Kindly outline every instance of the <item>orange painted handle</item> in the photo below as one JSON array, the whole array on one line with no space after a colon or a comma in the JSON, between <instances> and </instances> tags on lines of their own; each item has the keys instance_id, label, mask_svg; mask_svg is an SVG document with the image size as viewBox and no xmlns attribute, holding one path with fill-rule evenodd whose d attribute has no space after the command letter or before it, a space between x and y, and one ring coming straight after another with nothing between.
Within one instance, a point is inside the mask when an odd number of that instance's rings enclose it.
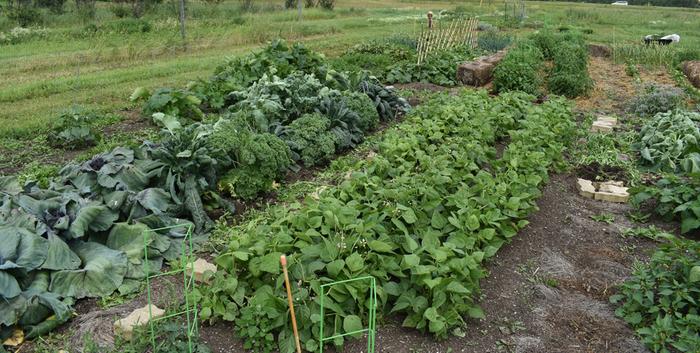
<instances>
[{"instance_id":1,"label":"orange painted handle","mask_svg":"<svg viewBox=\"0 0 700 353\"><path fill-rule=\"evenodd\" d=\"M297 353L302 353L300 344L300 340L298 332L292 296L290 283L287 268L287 261L285 255L281 255L280 260L282 267L284 275L287 294L291 317L293 330L294 335L295 339Z\"/></svg>"}]
</instances>

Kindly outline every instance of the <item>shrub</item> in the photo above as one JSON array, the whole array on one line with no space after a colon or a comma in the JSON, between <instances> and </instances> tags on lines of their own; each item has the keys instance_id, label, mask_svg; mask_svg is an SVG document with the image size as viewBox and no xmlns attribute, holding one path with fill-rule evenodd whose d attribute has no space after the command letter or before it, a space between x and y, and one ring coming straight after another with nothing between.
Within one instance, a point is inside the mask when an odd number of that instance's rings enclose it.
<instances>
[{"instance_id":1,"label":"shrub","mask_svg":"<svg viewBox=\"0 0 700 353\"><path fill-rule=\"evenodd\" d=\"M543 56L547 59L551 59L554 55L554 51L558 44L556 34L549 29L545 29L536 32L529 37L532 41L541 51Z\"/></svg>"},{"instance_id":2,"label":"shrub","mask_svg":"<svg viewBox=\"0 0 700 353\"><path fill-rule=\"evenodd\" d=\"M377 125L379 121L379 115L374 105L374 103L366 94L359 92L345 91L347 92L343 92L343 100L348 108L358 114L359 119L358 126L362 131L368 131L374 129Z\"/></svg>"},{"instance_id":3,"label":"shrub","mask_svg":"<svg viewBox=\"0 0 700 353\"><path fill-rule=\"evenodd\" d=\"M567 72L562 72L560 73L554 73L548 77L548 86L550 91L555 94L565 96L569 98L573 98L584 95L592 88L593 84L591 79L587 73L577 72L579 73Z\"/></svg>"},{"instance_id":4,"label":"shrub","mask_svg":"<svg viewBox=\"0 0 700 353\"><path fill-rule=\"evenodd\" d=\"M559 43L554 49L552 57L554 64L548 83L548 87L552 93L565 96L571 98L575 98L588 92L593 87L593 82L589 75L587 67L588 55L588 51L587 47L575 39L571 39L571 41L564 41Z\"/></svg>"},{"instance_id":5,"label":"shrub","mask_svg":"<svg viewBox=\"0 0 700 353\"><path fill-rule=\"evenodd\" d=\"M632 277L620 287L620 293L611 297L611 301L621 305L615 312L634 328L646 346L655 352L696 352L700 344L697 298L700 298L700 242L683 239L671 239L669 243L660 245L659 250L655 252L649 264L636 264Z\"/></svg>"},{"instance_id":6,"label":"shrub","mask_svg":"<svg viewBox=\"0 0 700 353\"><path fill-rule=\"evenodd\" d=\"M113 14L118 18L124 18L129 16L131 11L125 6L121 5L115 5L110 8L110 9Z\"/></svg>"},{"instance_id":7,"label":"shrub","mask_svg":"<svg viewBox=\"0 0 700 353\"><path fill-rule=\"evenodd\" d=\"M45 29L39 28L33 28L15 27L7 33L0 32L0 44L16 44L28 41L37 38L45 38L49 31Z\"/></svg>"},{"instance_id":8,"label":"shrub","mask_svg":"<svg viewBox=\"0 0 700 353\"><path fill-rule=\"evenodd\" d=\"M123 34L145 33L150 32L152 28L151 24L147 21L142 19L130 18L125 18L120 20L113 22L109 24L109 30L116 33Z\"/></svg>"},{"instance_id":9,"label":"shrub","mask_svg":"<svg viewBox=\"0 0 700 353\"><path fill-rule=\"evenodd\" d=\"M539 94L542 83L543 55L539 48L528 42L523 42L508 52L505 57L494 70L493 77L494 88L496 92L515 91L521 91L535 95Z\"/></svg>"},{"instance_id":10,"label":"shrub","mask_svg":"<svg viewBox=\"0 0 700 353\"><path fill-rule=\"evenodd\" d=\"M632 99L628 108L629 113L642 117L650 117L662 112L666 112L672 110L685 106L685 94L682 89L670 86L650 84L645 86L643 92Z\"/></svg>"},{"instance_id":11,"label":"shrub","mask_svg":"<svg viewBox=\"0 0 700 353\"><path fill-rule=\"evenodd\" d=\"M318 0L318 5L322 8L328 10L333 10L335 5L335 0Z\"/></svg>"},{"instance_id":12,"label":"shrub","mask_svg":"<svg viewBox=\"0 0 700 353\"><path fill-rule=\"evenodd\" d=\"M296 7L298 3L297 0L285 0L285 8L290 9L292 9Z\"/></svg>"},{"instance_id":13,"label":"shrub","mask_svg":"<svg viewBox=\"0 0 700 353\"><path fill-rule=\"evenodd\" d=\"M11 7L6 11L6 16L11 20L16 22L20 27L27 27L31 25L43 22L43 19L40 11L34 7L29 5L21 5L17 6Z\"/></svg>"},{"instance_id":14,"label":"shrub","mask_svg":"<svg viewBox=\"0 0 700 353\"><path fill-rule=\"evenodd\" d=\"M315 1L317 0L305 0L305 7L308 8L312 8L317 6L319 4Z\"/></svg>"},{"instance_id":15,"label":"shrub","mask_svg":"<svg viewBox=\"0 0 700 353\"><path fill-rule=\"evenodd\" d=\"M331 122L328 118L318 113L307 114L292 122L289 126L288 130L282 137L290 148L292 152L292 157L297 161L301 161L304 165L308 167L321 164L331 159L335 152L335 135L329 131Z\"/></svg>"},{"instance_id":16,"label":"shrub","mask_svg":"<svg viewBox=\"0 0 700 353\"><path fill-rule=\"evenodd\" d=\"M478 40L478 47L484 50L492 52L496 52L506 47L510 44L512 40L510 36L504 33L500 33L497 29L491 29L486 31L479 35Z\"/></svg>"},{"instance_id":17,"label":"shrub","mask_svg":"<svg viewBox=\"0 0 700 353\"><path fill-rule=\"evenodd\" d=\"M74 108L61 114L55 121L48 138L51 145L55 147L60 147L68 149L77 149L95 145L101 140L101 134L91 125L96 118L96 115L85 111L80 108Z\"/></svg>"},{"instance_id":18,"label":"shrub","mask_svg":"<svg viewBox=\"0 0 700 353\"><path fill-rule=\"evenodd\" d=\"M63 13L64 7L66 0L35 0L34 2L37 6L49 9L52 12L58 14Z\"/></svg>"}]
</instances>

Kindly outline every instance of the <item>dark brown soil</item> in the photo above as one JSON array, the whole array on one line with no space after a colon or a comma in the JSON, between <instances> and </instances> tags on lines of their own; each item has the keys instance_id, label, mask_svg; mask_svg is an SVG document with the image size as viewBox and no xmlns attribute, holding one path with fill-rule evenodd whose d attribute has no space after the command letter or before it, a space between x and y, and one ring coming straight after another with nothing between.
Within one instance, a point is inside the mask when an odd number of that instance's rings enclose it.
<instances>
[{"instance_id":1,"label":"dark brown soil","mask_svg":"<svg viewBox=\"0 0 700 353\"><path fill-rule=\"evenodd\" d=\"M28 161L35 161L50 165L56 165L61 166L71 161L87 149L76 149L72 150L59 148L52 148L48 149L40 142L31 142L27 141L25 145L25 149L21 151L13 151L0 146L0 156L5 155L16 155L19 153L22 157L18 158L16 162L4 161L4 159L0 159L0 175L10 175L20 173ZM118 112L124 119L114 124L104 127L102 131L104 139L119 133L124 133L139 132L154 127L149 121L141 118L138 110L123 110Z\"/></svg>"},{"instance_id":2,"label":"dark brown soil","mask_svg":"<svg viewBox=\"0 0 700 353\"><path fill-rule=\"evenodd\" d=\"M576 171L576 175L581 178L593 181L606 181L611 180L627 182L629 177L624 169L620 167L602 165L596 162L591 163L591 164L579 166Z\"/></svg>"}]
</instances>

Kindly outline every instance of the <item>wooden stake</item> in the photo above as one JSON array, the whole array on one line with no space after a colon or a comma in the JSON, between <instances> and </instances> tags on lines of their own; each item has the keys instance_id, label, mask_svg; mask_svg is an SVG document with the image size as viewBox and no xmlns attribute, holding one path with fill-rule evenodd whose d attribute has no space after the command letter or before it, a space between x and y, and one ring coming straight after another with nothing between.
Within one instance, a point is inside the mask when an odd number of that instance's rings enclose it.
<instances>
[{"instance_id":1,"label":"wooden stake","mask_svg":"<svg viewBox=\"0 0 700 353\"><path fill-rule=\"evenodd\" d=\"M284 275L287 294L291 317L292 322L293 332L295 339L297 353L302 353L300 344L300 340L298 332L293 302L293 299L291 291L291 287L288 274L286 256L281 254L280 260L282 267Z\"/></svg>"}]
</instances>

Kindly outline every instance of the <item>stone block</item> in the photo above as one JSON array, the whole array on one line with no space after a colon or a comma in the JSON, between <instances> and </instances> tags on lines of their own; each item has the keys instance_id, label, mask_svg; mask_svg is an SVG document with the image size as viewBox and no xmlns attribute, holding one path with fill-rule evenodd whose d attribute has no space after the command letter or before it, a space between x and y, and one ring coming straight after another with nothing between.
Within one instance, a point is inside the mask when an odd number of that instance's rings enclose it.
<instances>
[{"instance_id":1,"label":"stone block","mask_svg":"<svg viewBox=\"0 0 700 353\"><path fill-rule=\"evenodd\" d=\"M624 203L628 203L629 197L628 188L623 186L623 182L617 181L608 181L600 184L595 194L595 199L609 202Z\"/></svg>"},{"instance_id":2,"label":"stone block","mask_svg":"<svg viewBox=\"0 0 700 353\"><path fill-rule=\"evenodd\" d=\"M149 319L149 304L143 307L135 310L125 317L125 318L115 321L114 328L115 333L127 340L132 340L134 329L140 326L148 324L150 319L156 319L165 316L165 310L159 308L151 304L151 316Z\"/></svg>"},{"instance_id":3,"label":"stone block","mask_svg":"<svg viewBox=\"0 0 700 353\"><path fill-rule=\"evenodd\" d=\"M212 264L201 258L198 258L197 260L189 264L188 268L193 272L194 280L197 282L208 283L211 281L211 277L206 274L207 272L216 273L217 269L216 265ZM192 272L188 271L188 275Z\"/></svg>"},{"instance_id":4,"label":"stone block","mask_svg":"<svg viewBox=\"0 0 700 353\"><path fill-rule=\"evenodd\" d=\"M600 122L611 124L611 125L616 126L618 121L617 118L613 117L606 116L602 116L597 118L597 121Z\"/></svg>"},{"instance_id":5,"label":"stone block","mask_svg":"<svg viewBox=\"0 0 700 353\"><path fill-rule=\"evenodd\" d=\"M613 131L614 129L614 125L607 122L601 121L594 121L591 127L591 131L593 132L597 132L608 133Z\"/></svg>"},{"instance_id":6,"label":"stone block","mask_svg":"<svg viewBox=\"0 0 700 353\"><path fill-rule=\"evenodd\" d=\"M467 62L458 66L457 71L457 80L463 84L478 87L479 87L491 81L494 65L484 62Z\"/></svg>"},{"instance_id":7,"label":"stone block","mask_svg":"<svg viewBox=\"0 0 700 353\"><path fill-rule=\"evenodd\" d=\"M688 79L695 87L700 89L700 61L687 61L682 64L682 70Z\"/></svg>"},{"instance_id":8,"label":"stone block","mask_svg":"<svg viewBox=\"0 0 700 353\"><path fill-rule=\"evenodd\" d=\"M579 193L582 197L590 198L594 198L595 193L596 189L593 184L592 181L584 179L579 178L577 181L577 186Z\"/></svg>"},{"instance_id":9,"label":"stone block","mask_svg":"<svg viewBox=\"0 0 700 353\"><path fill-rule=\"evenodd\" d=\"M589 44L588 46L589 52L592 57L609 57L613 54L611 48L605 45L599 44Z\"/></svg>"}]
</instances>

